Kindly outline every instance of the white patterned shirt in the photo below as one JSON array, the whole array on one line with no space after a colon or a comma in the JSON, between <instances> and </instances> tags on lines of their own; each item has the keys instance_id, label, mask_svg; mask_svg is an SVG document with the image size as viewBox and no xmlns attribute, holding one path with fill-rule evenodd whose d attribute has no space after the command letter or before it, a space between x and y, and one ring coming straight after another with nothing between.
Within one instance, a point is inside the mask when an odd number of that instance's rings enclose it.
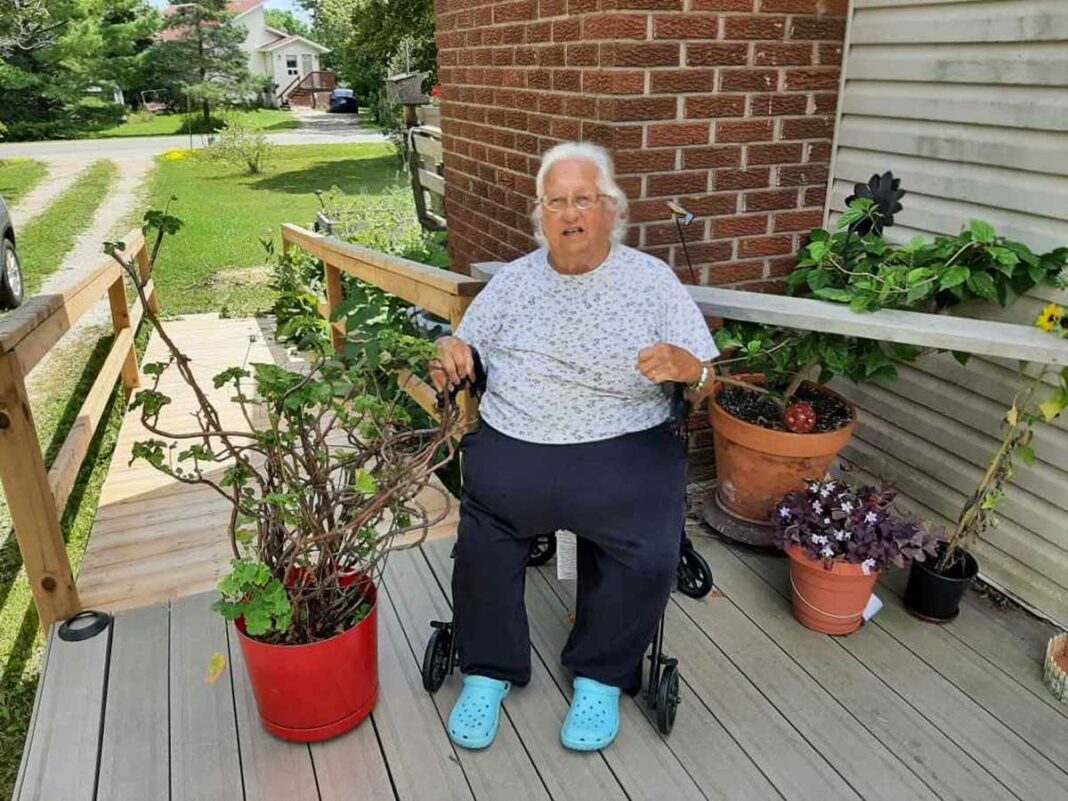
<instances>
[{"instance_id":1,"label":"white patterned shirt","mask_svg":"<svg viewBox=\"0 0 1068 801\"><path fill-rule=\"evenodd\" d=\"M490 426L513 438L535 443L558 444L597 441L656 426L669 418L669 404L659 386L643 376L636 366L640 350L660 342L684 348L704 363L718 354L709 329L697 305L670 268L660 260L629 247L618 244L597 269L580 275L566 275L553 270L544 247L503 267L472 302L455 334L479 351L487 371L487 389L481 401L480 415Z\"/></svg>"}]
</instances>

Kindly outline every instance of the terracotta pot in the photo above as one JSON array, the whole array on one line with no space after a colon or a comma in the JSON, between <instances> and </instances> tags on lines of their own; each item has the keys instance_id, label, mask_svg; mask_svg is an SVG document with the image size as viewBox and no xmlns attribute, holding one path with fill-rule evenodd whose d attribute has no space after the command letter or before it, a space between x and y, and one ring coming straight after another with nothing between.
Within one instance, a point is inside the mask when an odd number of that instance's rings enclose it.
<instances>
[{"instance_id":1,"label":"terracotta pot","mask_svg":"<svg viewBox=\"0 0 1068 801\"><path fill-rule=\"evenodd\" d=\"M829 571L822 559L812 559L798 546L791 546L786 551L791 561L791 579L794 617L810 629L826 634L845 635L856 631L862 623L862 616L871 595L878 576L875 572L865 576L860 565L835 561Z\"/></svg>"},{"instance_id":2,"label":"terracotta pot","mask_svg":"<svg viewBox=\"0 0 1068 801\"><path fill-rule=\"evenodd\" d=\"M330 639L306 645L273 645L254 640L246 634L243 620L235 621L239 640L262 723L268 732L282 739L298 742L315 742L337 736L354 728L373 710L378 698L377 621L377 602L368 615L354 627Z\"/></svg>"},{"instance_id":3,"label":"terracotta pot","mask_svg":"<svg viewBox=\"0 0 1068 801\"><path fill-rule=\"evenodd\" d=\"M852 409L854 417L849 424L833 432L801 434L772 430L748 423L728 413L718 403L718 397L725 385L719 384L710 403L710 420L715 433L714 440L717 479L716 502L731 516L750 523L771 526L773 509L784 495L804 489L805 480L820 480L824 477L836 456L852 437L857 423L856 407L826 387L820 389L835 396ZM735 377L750 383L763 384L763 375L741 375Z\"/></svg>"}]
</instances>

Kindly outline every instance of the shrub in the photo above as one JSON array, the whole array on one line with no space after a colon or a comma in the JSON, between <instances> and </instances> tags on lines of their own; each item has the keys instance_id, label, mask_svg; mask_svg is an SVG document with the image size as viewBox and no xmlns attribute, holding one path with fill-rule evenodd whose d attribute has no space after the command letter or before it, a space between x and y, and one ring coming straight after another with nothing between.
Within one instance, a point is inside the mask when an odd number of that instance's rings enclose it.
<instances>
[{"instance_id":1,"label":"shrub","mask_svg":"<svg viewBox=\"0 0 1068 801\"><path fill-rule=\"evenodd\" d=\"M258 175L265 171L273 160L276 150L275 146L269 143L265 134L250 128L236 119L230 119L219 133L217 138L208 149L209 156L245 169L248 175Z\"/></svg>"}]
</instances>

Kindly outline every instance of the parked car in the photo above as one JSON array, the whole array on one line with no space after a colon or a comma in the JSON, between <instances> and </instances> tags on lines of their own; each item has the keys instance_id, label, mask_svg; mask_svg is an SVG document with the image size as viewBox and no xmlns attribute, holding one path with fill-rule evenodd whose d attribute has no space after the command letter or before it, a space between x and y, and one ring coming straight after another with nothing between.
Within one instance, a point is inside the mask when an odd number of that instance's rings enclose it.
<instances>
[{"instance_id":1,"label":"parked car","mask_svg":"<svg viewBox=\"0 0 1068 801\"><path fill-rule=\"evenodd\" d=\"M0 198L0 268L2 272L0 276L0 309L13 309L20 305L23 299L23 282L21 266L16 250L16 244L14 229L7 207L2 198Z\"/></svg>"},{"instance_id":2,"label":"parked car","mask_svg":"<svg viewBox=\"0 0 1068 801\"><path fill-rule=\"evenodd\" d=\"M328 111L335 113L358 113L358 99L353 90L345 88L339 88L332 91L329 98Z\"/></svg>"}]
</instances>

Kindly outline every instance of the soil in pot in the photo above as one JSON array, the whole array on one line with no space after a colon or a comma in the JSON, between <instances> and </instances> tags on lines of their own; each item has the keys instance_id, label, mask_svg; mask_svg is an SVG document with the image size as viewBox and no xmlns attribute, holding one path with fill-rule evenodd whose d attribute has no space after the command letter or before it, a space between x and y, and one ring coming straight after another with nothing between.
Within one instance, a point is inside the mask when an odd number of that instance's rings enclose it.
<instances>
[{"instance_id":1,"label":"soil in pot","mask_svg":"<svg viewBox=\"0 0 1068 801\"><path fill-rule=\"evenodd\" d=\"M945 573L937 573L934 569L938 559L912 563L903 599L906 609L915 616L926 621L939 623L952 621L958 615L961 599L979 571L978 563L972 555L961 551L961 557L952 562Z\"/></svg>"},{"instance_id":2,"label":"soil in pot","mask_svg":"<svg viewBox=\"0 0 1068 801\"><path fill-rule=\"evenodd\" d=\"M863 622L863 613L871 595L878 576L875 572L865 575L860 565L835 561L829 570L823 560L810 558L800 547L792 546L786 550L791 562L790 573L794 615L797 620L810 629L826 634L847 635L857 630Z\"/></svg>"},{"instance_id":3,"label":"soil in pot","mask_svg":"<svg viewBox=\"0 0 1068 801\"><path fill-rule=\"evenodd\" d=\"M732 386L719 385L709 411L714 434L717 478L716 504L737 520L769 527L774 507L784 495L803 489L806 480L822 480L840 450L848 443L857 424L856 408L831 390L810 383L802 387L802 397L825 410L823 427L837 426L828 431L817 430L804 434L787 431L782 423L780 408L772 401L756 393ZM771 422L771 410L761 402L770 403L780 427L767 426L745 419L747 413L753 420ZM763 376L735 376L759 384ZM733 406L742 416L732 413L732 397L743 406ZM724 395L728 398L723 404L719 401ZM817 410L817 427L821 420Z\"/></svg>"},{"instance_id":4,"label":"soil in pot","mask_svg":"<svg viewBox=\"0 0 1068 801\"><path fill-rule=\"evenodd\" d=\"M717 397L718 405L733 416L746 422L766 429L787 432L783 420L782 407L766 395L735 386L727 386ZM831 432L846 426L853 420L854 414L852 407L840 398L810 383L804 383L793 397L793 402L802 402L811 405L816 413L816 424L810 433L814 434Z\"/></svg>"}]
</instances>

